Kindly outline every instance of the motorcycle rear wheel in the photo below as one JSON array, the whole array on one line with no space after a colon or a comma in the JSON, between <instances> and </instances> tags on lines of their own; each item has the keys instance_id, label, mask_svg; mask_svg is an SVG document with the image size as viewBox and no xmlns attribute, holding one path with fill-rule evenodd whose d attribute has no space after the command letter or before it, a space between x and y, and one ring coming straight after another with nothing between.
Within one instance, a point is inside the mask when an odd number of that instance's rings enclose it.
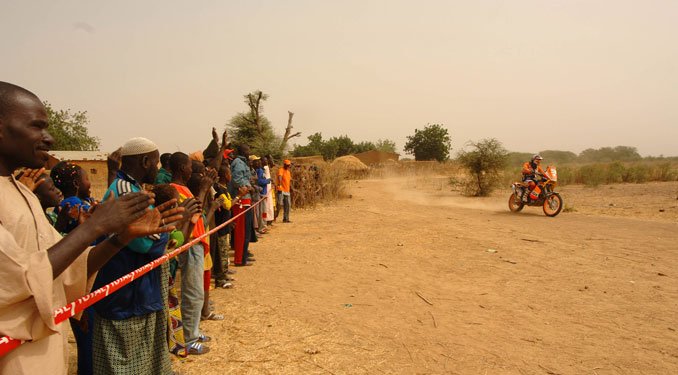
<instances>
[{"instance_id":1,"label":"motorcycle rear wheel","mask_svg":"<svg viewBox=\"0 0 678 375\"><path fill-rule=\"evenodd\" d=\"M508 205L511 212L519 212L523 209L524 205L524 204L518 196L514 193L509 198Z\"/></svg>"},{"instance_id":2,"label":"motorcycle rear wheel","mask_svg":"<svg viewBox=\"0 0 678 375\"><path fill-rule=\"evenodd\" d=\"M554 217L558 215L561 211L563 207L563 201L561 196L557 193L553 193L547 196L543 204L543 210L545 215L549 217Z\"/></svg>"}]
</instances>

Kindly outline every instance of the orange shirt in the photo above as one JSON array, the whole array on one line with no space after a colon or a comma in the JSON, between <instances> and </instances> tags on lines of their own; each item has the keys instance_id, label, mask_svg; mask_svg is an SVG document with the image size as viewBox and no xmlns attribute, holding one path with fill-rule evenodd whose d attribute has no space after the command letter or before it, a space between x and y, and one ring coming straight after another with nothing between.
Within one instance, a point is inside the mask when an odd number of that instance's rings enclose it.
<instances>
[{"instance_id":1,"label":"orange shirt","mask_svg":"<svg viewBox=\"0 0 678 375\"><path fill-rule=\"evenodd\" d=\"M193 231L191 235L191 239L197 238L206 233L206 229L204 223L202 214L199 218L193 227ZM178 192L180 197L178 202L180 203L189 198L195 198L191 192L186 186L170 183ZM209 236L208 236L199 241L203 244L205 253L209 253Z\"/></svg>"},{"instance_id":2,"label":"orange shirt","mask_svg":"<svg viewBox=\"0 0 678 375\"><path fill-rule=\"evenodd\" d=\"M289 193L290 192L291 180L291 173L290 169L285 169L284 167L280 167L278 171L278 175L277 182L278 180L277 190L280 191Z\"/></svg>"}]
</instances>

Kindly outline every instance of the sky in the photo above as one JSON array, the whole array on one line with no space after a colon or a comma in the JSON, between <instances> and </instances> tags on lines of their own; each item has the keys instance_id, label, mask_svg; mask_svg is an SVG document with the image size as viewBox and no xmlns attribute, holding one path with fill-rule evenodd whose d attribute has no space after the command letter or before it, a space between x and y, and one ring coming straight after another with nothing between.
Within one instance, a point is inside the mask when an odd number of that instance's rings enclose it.
<instances>
[{"instance_id":1,"label":"sky","mask_svg":"<svg viewBox=\"0 0 678 375\"><path fill-rule=\"evenodd\" d=\"M89 112L91 134L100 138L104 152L115 149L131 137L142 136L155 140L162 152L201 150L209 140L211 127L221 129L235 113L247 110L242 95L258 89L270 95L263 111L280 134L285 130L288 109L295 113L293 128L303 134L292 142L305 144L307 136L320 131L324 137L347 135L355 141L394 140L400 151L413 131L434 123L444 124L452 138L453 154L473 140L497 137L508 150L530 152L551 149L579 152L587 148L622 145L635 146L642 155L678 155L678 0L578 0L356 1L169 1L0 1L0 40L4 50L0 60L0 79L27 88L57 108Z\"/></svg>"}]
</instances>

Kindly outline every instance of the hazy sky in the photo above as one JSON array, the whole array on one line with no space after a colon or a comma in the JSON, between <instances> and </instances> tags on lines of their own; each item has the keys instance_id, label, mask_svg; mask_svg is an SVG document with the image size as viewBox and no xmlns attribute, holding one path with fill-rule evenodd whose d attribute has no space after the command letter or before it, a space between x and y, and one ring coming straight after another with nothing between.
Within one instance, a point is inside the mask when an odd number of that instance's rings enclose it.
<instances>
[{"instance_id":1,"label":"hazy sky","mask_svg":"<svg viewBox=\"0 0 678 375\"><path fill-rule=\"evenodd\" d=\"M3 51L0 61L0 79L26 87L56 107L88 111L91 119L90 133L101 138L103 150L112 150L134 135L154 139L164 151L195 151L207 143L211 126L222 127L236 112L246 110L241 96L258 88L270 95L264 111L279 132L283 132L288 110L295 112L295 129L304 135L296 143L306 143L306 136L320 131L326 138L345 134L357 141L390 138L402 149L406 136L429 123L442 123L451 131L454 153L467 141L496 136L509 150L529 151L564 149L577 152L590 147L632 145L645 155L678 155L678 1L571 0L443 1L80 1L0 1L0 35Z\"/></svg>"}]
</instances>

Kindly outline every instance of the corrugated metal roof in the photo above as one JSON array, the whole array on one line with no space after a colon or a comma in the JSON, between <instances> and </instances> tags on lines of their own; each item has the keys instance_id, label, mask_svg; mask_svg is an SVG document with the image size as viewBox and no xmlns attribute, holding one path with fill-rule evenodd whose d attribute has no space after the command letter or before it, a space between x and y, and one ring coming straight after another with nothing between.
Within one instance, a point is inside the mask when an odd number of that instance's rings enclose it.
<instances>
[{"instance_id":1,"label":"corrugated metal roof","mask_svg":"<svg viewBox=\"0 0 678 375\"><path fill-rule=\"evenodd\" d=\"M106 161L109 154L104 152L98 151L61 151L55 150L48 153L57 159L64 161Z\"/></svg>"}]
</instances>

